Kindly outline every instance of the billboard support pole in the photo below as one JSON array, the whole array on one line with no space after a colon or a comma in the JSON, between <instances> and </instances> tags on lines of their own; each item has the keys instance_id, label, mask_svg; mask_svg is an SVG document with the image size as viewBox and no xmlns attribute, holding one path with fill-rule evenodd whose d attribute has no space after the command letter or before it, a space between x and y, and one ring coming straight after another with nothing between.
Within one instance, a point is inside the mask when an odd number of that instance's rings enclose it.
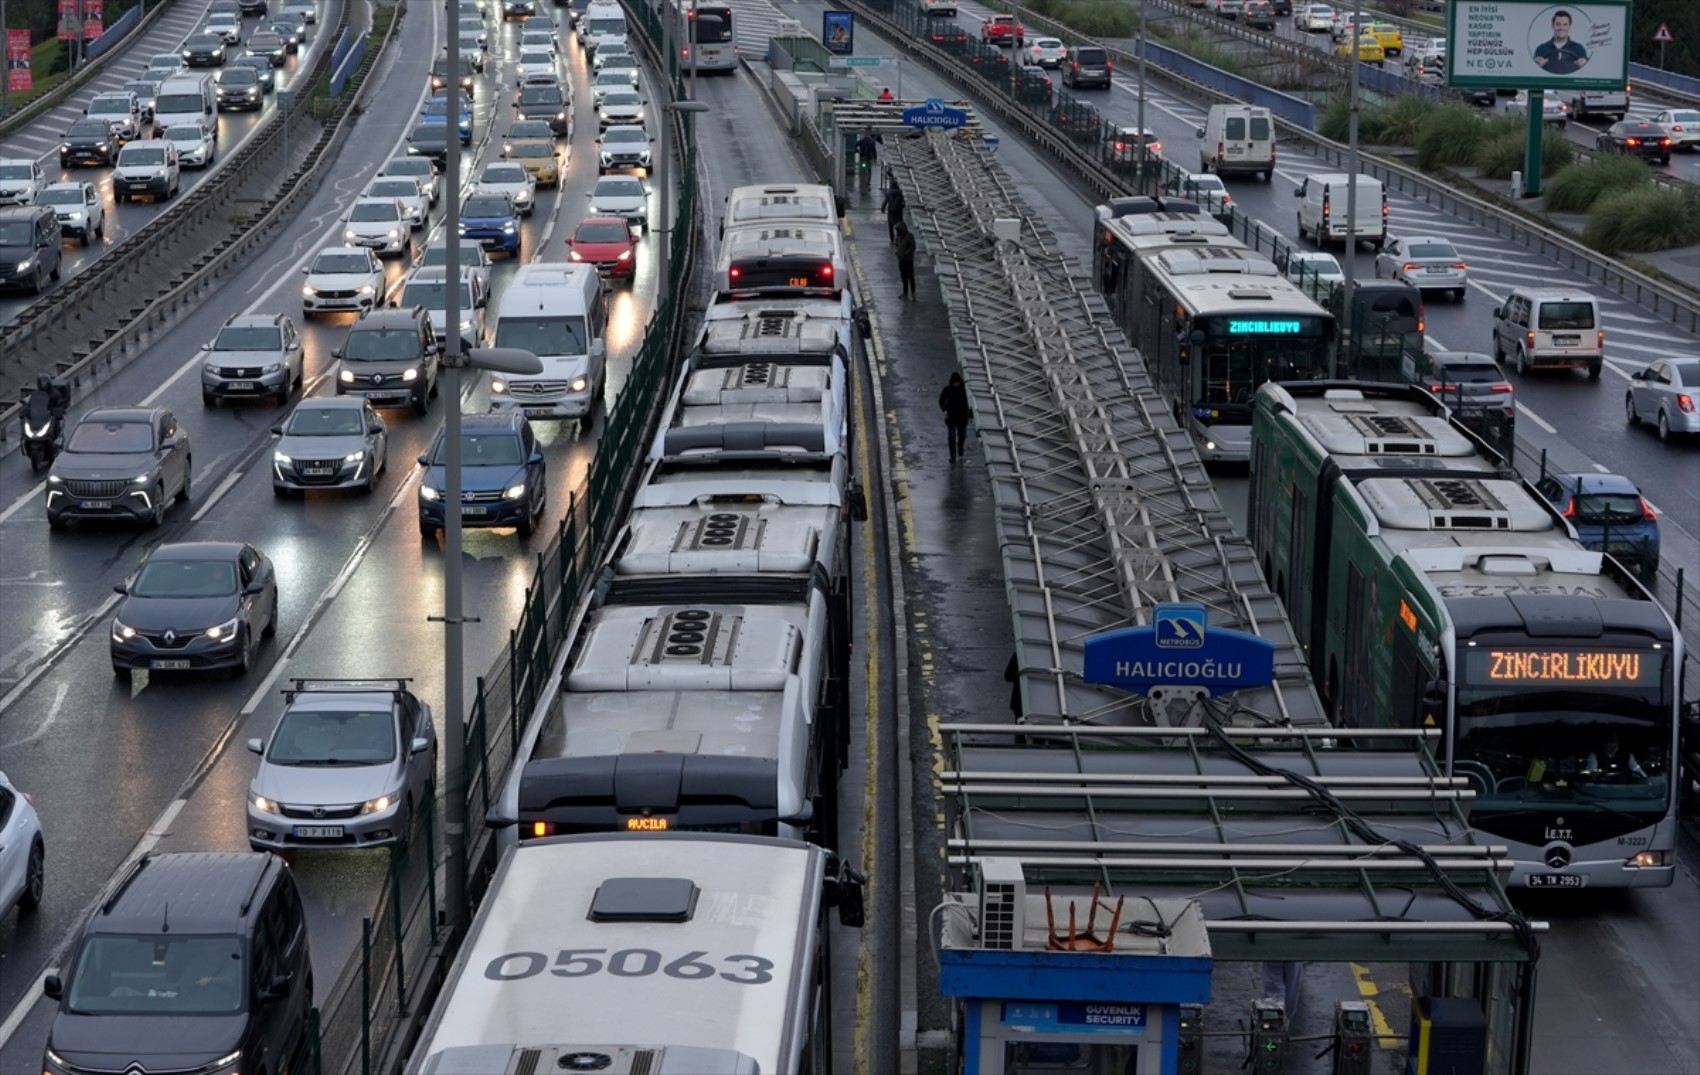
<instances>
[{"instance_id":1,"label":"billboard support pole","mask_svg":"<svg viewBox=\"0 0 1700 1075\"><path fill-rule=\"evenodd\" d=\"M1524 197L1537 197L1541 194L1544 123L1544 92L1538 89L1527 90L1528 110L1528 130L1524 174Z\"/></svg>"}]
</instances>

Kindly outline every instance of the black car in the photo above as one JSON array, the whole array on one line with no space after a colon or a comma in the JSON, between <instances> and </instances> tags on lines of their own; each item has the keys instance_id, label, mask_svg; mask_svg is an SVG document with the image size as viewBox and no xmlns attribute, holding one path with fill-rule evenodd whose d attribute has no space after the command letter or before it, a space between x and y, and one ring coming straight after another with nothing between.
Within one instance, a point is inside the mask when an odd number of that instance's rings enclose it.
<instances>
[{"instance_id":1,"label":"black car","mask_svg":"<svg viewBox=\"0 0 1700 1075\"><path fill-rule=\"evenodd\" d=\"M406 149L409 155L427 157L441 166L446 160L450 135L450 128L447 124L437 123L423 123L414 127L409 136Z\"/></svg>"},{"instance_id":2,"label":"black car","mask_svg":"<svg viewBox=\"0 0 1700 1075\"><path fill-rule=\"evenodd\" d=\"M1643 120L1625 119L1613 124L1597 136L1596 148L1604 152L1612 152L1634 156L1663 165L1669 165L1672 151L1672 140L1661 125Z\"/></svg>"},{"instance_id":3,"label":"black car","mask_svg":"<svg viewBox=\"0 0 1700 1075\"><path fill-rule=\"evenodd\" d=\"M257 17L267 15L268 5L268 0L239 0L240 14L246 17Z\"/></svg>"},{"instance_id":4,"label":"black car","mask_svg":"<svg viewBox=\"0 0 1700 1075\"><path fill-rule=\"evenodd\" d=\"M43 993L58 1004L40 1068L47 1075L67 1075L95 1071L281 1072L297 1070L313 998L313 973L303 904L288 864L272 854L199 852L146 856L124 870L99 899L73 951L43 983Z\"/></svg>"},{"instance_id":5,"label":"black car","mask_svg":"<svg viewBox=\"0 0 1700 1075\"><path fill-rule=\"evenodd\" d=\"M432 65L430 77L430 89L435 92L444 88L450 80L447 57L439 57ZM477 80L477 72L472 62L468 57L462 56L459 61L459 71L457 80L463 89L472 92Z\"/></svg>"},{"instance_id":6,"label":"black car","mask_svg":"<svg viewBox=\"0 0 1700 1075\"><path fill-rule=\"evenodd\" d=\"M80 119L71 124L62 139L59 151L59 160L62 168L85 164L109 167L115 160L119 147L119 142L111 126L105 119Z\"/></svg>"},{"instance_id":7,"label":"black car","mask_svg":"<svg viewBox=\"0 0 1700 1075\"><path fill-rule=\"evenodd\" d=\"M1096 109L1077 100L1056 103L1051 110L1050 116L1051 124L1074 141L1087 142L1097 138L1102 128L1102 120Z\"/></svg>"},{"instance_id":8,"label":"black car","mask_svg":"<svg viewBox=\"0 0 1700 1075\"><path fill-rule=\"evenodd\" d=\"M1241 13L1241 20L1248 28L1270 30L1275 30L1277 14L1271 0L1245 0Z\"/></svg>"},{"instance_id":9,"label":"black car","mask_svg":"<svg viewBox=\"0 0 1700 1075\"><path fill-rule=\"evenodd\" d=\"M962 54L968 50L969 36L963 28L951 20L935 20L928 23L927 31L933 45L951 54Z\"/></svg>"},{"instance_id":10,"label":"black car","mask_svg":"<svg viewBox=\"0 0 1700 1075\"><path fill-rule=\"evenodd\" d=\"M192 456L188 434L180 428L172 412L163 408L99 407L85 412L68 434L63 451L55 458L46 483L46 511L51 528L61 529L73 518L138 520L153 528L161 524L171 497L186 503L191 495Z\"/></svg>"},{"instance_id":11,"label":"black car","mask_svg":"<svg viewBox=\"0 0 1700 1075\"><path fill-rule=\"evenodd\" d=\"M1054 94L1054 89L1051 77L1044 67L1032 64L1021 67L1015 76L1015 96L1020 103L1032 105L1048 106Z\"/></svg>"},{"instance_id":12,"label":"black car","mask_svg":"<svg viewBox=\"0 0 1700 1075\"><path fill-rule=\"evenodd\" d=\"M1280 16L1291 16L1293 12L1291 0L1270 0L1271 6L1275 15Z\"/></svg>"},{"instance_id":13,"label":"black car","mask_svg":"<svg viewBox=\"0 0 1700 1075\"><path fill-rule=\"evenodd\" d=\"M518 19L523 20L531 17L536 14L536 5L534 0L503 0L502 9L503 21Z\"/></svg>"},{"instance_id":14,"label":"black car","mask_svg":"<svg viewBox=\"0 0 1700 1075\"><path fill-rule=\"evenodd\" d=\"M559 86L528 86L520 90L515 106L518 116L523 120L540 120L549 123L552 132L559 137L569 134L571 121L571 103Z\"/></svg>"},{"instance_id":15,"label":"black car","mask_svg":"<svg viewBox=\"0 0 1700 1075\"><path fill-rule=\"evenodd\" d=\"M1500 92L1494 88L1477 87L1462 88L1457 91L1467 103L1480 107L1492 108L1496 107Z\"/></svg>"},{"instance_id":16,"label":"black car","mask_svg":"<svg viewBox=\"0 0 1700 1075\"><path fill-rule=\"evenodd\" d=\"M264 90L256 73L250 68L231 65L217 75L217 98L220 111L258 110L263 107Z\"/></svg>"},{"instance_id":17,"label":"black car","mask_svg":"<svg viewBox=\"0 0 1700 1075\"><path fill-rule=\"evenodd\" d=\"M187 66L224 66L227 44L218 33L198 32L190 37L185 43L181 53L182 58Z\"/></svg>"},{"instance_id":18,"label":"black car","mask_svg":"<svg viewBox=\"0 0 1700 1075\"><path fill-rule=\"evenodd\" d=\"M233 60L230 66L237 67L246 67L255 71L260 83L263 93L274 93L276 82L276 71L270 60L260 57L244 55Z\"/></svg>"},{"instance_id":19,"label":"black car","mask_svg":"<svg viewBox=\"0 0 1700 1075\"><path fill-rule=\"evenodd\" d=\"M245 674L262 639L273 636L277 629L278 589L273 564L253 546L231 542L193 542L158 546L130 581L113 588L125 597L115 612L110 634L110 657L115 676L128 680L133 670L231 670L234 675Z\"/></svg>"},{"instance_id":20,"label":"black car","mask_svg":"<svg viewBox=\"0 0 1700 1075\"><path fill-rule=\"evenodd\" d=\"M288 40L278 32L261 32L252 33L246 42L243 55L264 58L275 67L280 67L285 65L292 50Z\"/></svg>"}]
</instances>

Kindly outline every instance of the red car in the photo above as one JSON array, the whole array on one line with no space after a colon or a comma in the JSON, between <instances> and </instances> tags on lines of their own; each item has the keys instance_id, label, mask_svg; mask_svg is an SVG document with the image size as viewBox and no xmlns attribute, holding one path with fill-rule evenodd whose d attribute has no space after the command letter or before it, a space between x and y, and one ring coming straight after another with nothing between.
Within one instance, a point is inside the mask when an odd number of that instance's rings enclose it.
<instances>
[{"instance_id":1,"label":"red car","mask_svg":"<svg viewBox=\"0 0 1700 1075\"><path fill-rule=\"evenodd\" d=\"M637 242L625 218L610 216L591 216L581 220L572 236L566 240L571 262L594 265L602 276L632 280L634 274Z\"/></svg>"},{"instance_id":2,"label":"red car","mask_svg":"<svg viewBox=\"0 0 1700 1075\"><path fill-rule=\"evenodd\" d=\"M1017 49L1024 46L1024 27L1018 23L1013 15L1003 14L995 14L986 18L981 25L980 36L983 42L1006 45L1013 41Z\"/></svg>"}]
</instances>

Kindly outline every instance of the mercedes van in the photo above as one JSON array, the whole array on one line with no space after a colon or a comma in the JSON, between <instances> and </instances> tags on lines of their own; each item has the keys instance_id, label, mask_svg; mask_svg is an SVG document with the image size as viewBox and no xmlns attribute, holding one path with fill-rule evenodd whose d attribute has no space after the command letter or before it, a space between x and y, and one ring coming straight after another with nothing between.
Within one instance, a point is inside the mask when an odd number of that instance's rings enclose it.
<instances>
[{"instance_id":1,"label":"mercedes van","mask_svg":"<svg viewBox=\"0 0 1700 1075\"><path fill-rule=\"evenodd\" d=\"M534 420L578 419L584 427L590 425L601 408L605 376L606 299L599 273L593 266L580 264L538 263L522 265L500 298L492 324L492 347L526 350L539 357L544 369L537 375L491 374L491 410L520 412Z\"/></svg>"}]
</instances>

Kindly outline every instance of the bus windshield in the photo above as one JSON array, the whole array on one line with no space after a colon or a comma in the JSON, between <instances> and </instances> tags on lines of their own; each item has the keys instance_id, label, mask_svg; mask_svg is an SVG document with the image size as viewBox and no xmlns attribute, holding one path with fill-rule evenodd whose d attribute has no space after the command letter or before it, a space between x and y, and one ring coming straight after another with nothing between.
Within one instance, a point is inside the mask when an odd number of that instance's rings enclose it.
<instances>
[{"instance_id":1,"label":"bus windshield","mask_svg":"<svg viewBox=\"0 0 1700 1075\"><path fill-rule=\"evenodd\" d=\"M1266 315L1252 316L1223 315L1197 319L1195 328L1204 331L1202 374L1195 403L1202 408L1229 409L1230 413L1213 415L1218 420L1250 422L1250 407L1257 388L1267 381L1311 380L1329 375L1328 351L1333 322L1326 317Z\"/></svg>"}]
</instances>

